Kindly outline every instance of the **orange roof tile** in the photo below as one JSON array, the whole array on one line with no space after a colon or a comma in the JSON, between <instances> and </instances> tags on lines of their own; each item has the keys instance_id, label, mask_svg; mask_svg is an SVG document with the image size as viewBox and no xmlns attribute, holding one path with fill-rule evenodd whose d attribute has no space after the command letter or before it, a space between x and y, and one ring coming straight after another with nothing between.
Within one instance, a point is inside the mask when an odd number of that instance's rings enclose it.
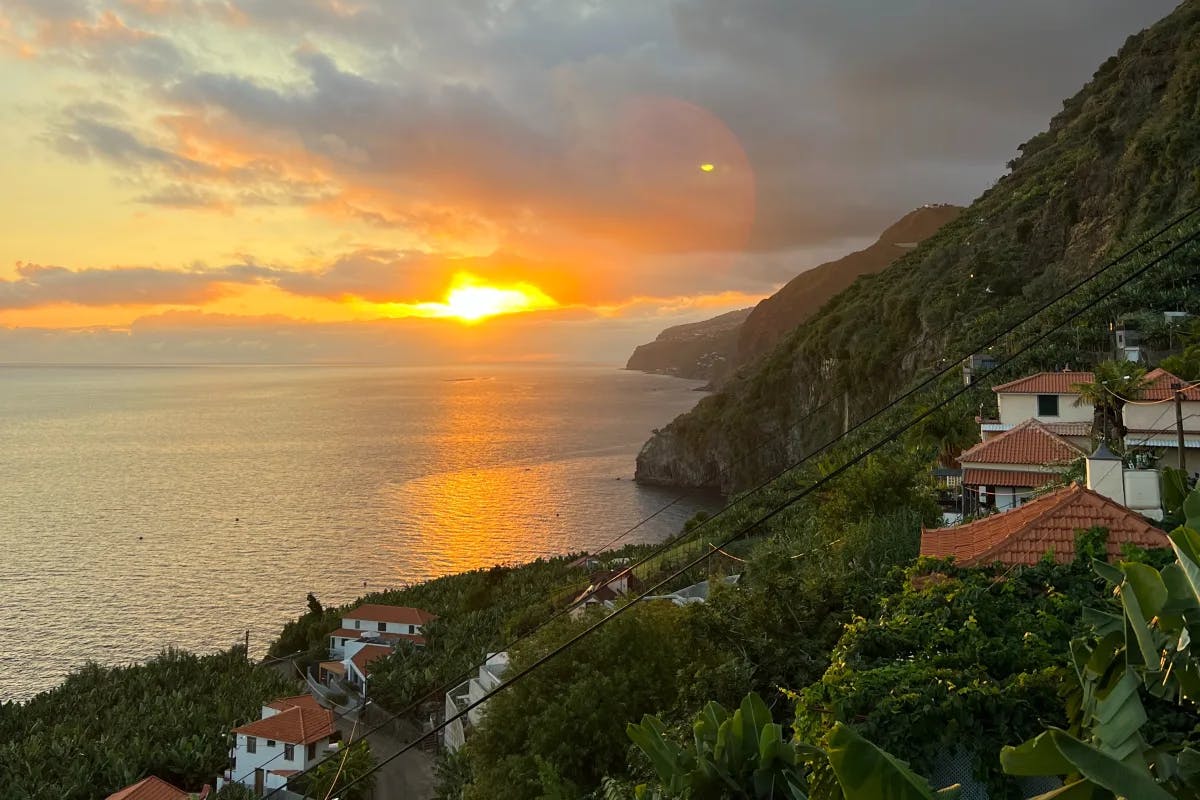
<instances>
[{"instance_id":1,"label":"orange roof tile","mask_svg":"<svg viewBox=\"0 0 1200 800\"><path fill-rule=\"evenodd\" d=\"M1072 387L1076 384L1093 382L1095 377L1094 372L1072 371L1062 372L1042 372L993 387L993 391L997 393L1052 394L1078 394Z\"/></svg>"},{"instance_id":2,"label":"orange roof tile","mask_svg":"<svg viewBox=\"0 0 1200 800\"><path fill-rule=\"evenodd\" d=\"M240 733L265 739L294 744L306 744L320 740L329 736L334 732L333 714L325 709L313 709L305 707L295 706L272 716L258 720L234 729L234 733Z\"/></svg>"},{"instance_id":3,"label":"orange roof tile","mask_svg":"<svg viewBox=\"0 0 1200 800\"><path fill-rule=\"evenodd\" d=\"M291 696L277 699L267 704L267 706L279 711L284 711L293 707L298 707L314 709L324 709L311 694L303 694L301 695Z\"/></svg>"},{"instance_id":4,"label":"orange roof tile","mask_svg":"<svg viewBox=\"0 0 1200 800\"><path fill-rule=\"evenodd\" d=\"M1035 465L1064 464L1086 455L1084 451L1052 432L1041 421L1031 418L1003 433L979 444L962 453L958 458L961 464L1023 464Z\"/></svg>"},{"instance_id":5,"label":"orange roof tile","mask_svg":"<svg viewBox=\"0 0 1200 800\"><path fill-rule=\"evenodd\" d=\"M134 784L109 795L105 800L188 800L188 793L154 776L150 776Z\"/></svg>"},{"instance_id":6,"label":"orange roof tile","mask_svg":"<svg viewBox=\"0 0 1200 800\"><path fill-rule=\"evenodd\" d=\"M363 675L367 675L367 668L369 664L391 653L393 648L382 645L367 645L354 654L351 658L352 662Z\"/></svg>"},{"instance_id":7,"label":"orange roof tile","mask_svg":"<svg viewBox=\"0 0 1200 800\"><path fill-rule=\"evenodd\" d=\"M1139 395L1139 400L1152 401L1174 399L1175 390L1171 388L1173 384L1178 384L1182 387L1190 387L1183 390L1183 399L1190 401L1200 401L1200 386L1190 386L1190 382L1182 380L1173 374L1160 368L1156 368L1145 375L1149 384Z\"/></svg>"},{"instance_id":8,"label":"orange roof tile","mask_svg":"<svg viewBox=\"0 0 1200 800\"><path fill-rule=\"evenodd\" d=\"M1053 551L1056 562L1063 563L1073 560L1076 531L1103 526L1109 530L1108 549L1110 558L1121 557L1121 546L1127 542L1148 549L1170 546L1165 533L1140 516L1110 499L1077 484L1033 500L1015 509L956 527L922 531L920 552L922 556L954 557L960 565L969 566L997 563L1035 565L1046 552Z\"/></svg>"},{"instance_id":9,"label":"orange roof tile","mask_svg":"<svg viewBox=\"0 0 1200 800\"><path fill-rule=\"evenodd\" d=\"M1014 470L967 468L963 471L962 482L970 486L981 486L1023 487L1036 488L1052 483L1059 477L1059 473L1049 472L1037 472Z\"/></svg>"},{"instance_id":10,"label":"orange roof tile","mask_svg":"<svg viewBox=\"0 0 1200 800\"><path fill-rule=\"evenodd\" d=\"M400 606L377 604L363 604L350 612L343 614L344 618L375 622L389 622L403 624L421 625L438 618L436 615L422 609Z\"/></svg>"}]
</instances>

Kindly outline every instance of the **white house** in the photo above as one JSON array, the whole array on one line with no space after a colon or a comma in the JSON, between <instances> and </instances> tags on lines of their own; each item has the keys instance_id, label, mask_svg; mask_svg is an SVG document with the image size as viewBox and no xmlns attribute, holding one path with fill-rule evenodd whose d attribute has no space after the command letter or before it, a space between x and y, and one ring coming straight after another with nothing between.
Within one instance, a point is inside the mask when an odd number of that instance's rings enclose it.
<instances>
[{"instance_id":1,"label":"white house","mask_svg":"<svg viewBox=\"0 0 1200 800\"><path fill-rule=\"evenodd\" d=\"M1080 395L1072 386L1094 382L1096 376L1091 372L1042 372L994 387L1000 412L998 420L981 420L981 439L986 442L1030 419L1038 420L1048 431L1089 452L1094 445L1092 438L1093 406L1089 403L1077 404ZM1189 472L1200 471L1200 387L1193 386L1161 368L1147 372L1148 387L1134 400L1127 402L1123 408L1123 422L1127 430L1125 445L1127 450L1143 449L1151 452L1162 466L1176 466L1178 462L1174 398L1175 386L1182 390L1181 405L1185 438L1185 464Z\"/></svg>"},{"instance_id":2,"label":"white house","mask_svg":"<svg viewBox=\"0 0 1200 800\"><path fill-rule=\"evenodd\" d=\"M363 640L349 642L346 646L345 656L342 662L346 682L364 696L367 692L369 667L371 663L392 653L395 647L389 643L381 643Z\"/></svg>"},{"instance_id":3,"label":"white house","mask_svg":"<svg viewBox=\"0 0 1200 800\"><path fill-rule=\"evenodd\" d=\"M600 573L592 577L592 582L574 601L575 607L570 611L571 618L578 618L589 608L598 605L612 606L617 598L640 587L640 582L631 569L625 568Z\"/></svg>"},{"instance_id":4,"label":"white house","mask_svg":"<svg viewBox=\"0 0 1200 800\"><path fill-rule=\"evenodd\" d=\"M501 684L503 677L509 666L509 658L507 652L489 653L484 664L480 666L477 675L460 684L446 694L446 719L450 719L472 704L481 700ZM478 725L484 714L486 702L467 710L465 718L455 719L446 726L443 733L443 739L447 748L454 752L464 744L467 730L472 726Z\"/></svg>"},{"instance_id":5,"label":"white house","mask_svg":"<svg viewBox=\"0 0 1200 800\"><path fill-rule=\"evenodd\" d=\"M284 786L290 777L314 765L327 757L341 737L335 726L332 712L322 707L309 694L279 699L262 707L262 718L234 729L235 742L232 751L231 765L218 781L218 790L226 783L241 783L259 795Z\"/></svg>"},{"instance_id":6,"label":"white house","mask_svg":"<svg viewBox=\"0 0 1200 800\"><path fill-rule=\"evenodd\" d=\"M332 632L329 637L329 648L332 658L344 657L346 644L366 636L393 643L402 640L406 640L423 647L425 641L422 631L424 625L438 617L424 609L376 604L363 604L342 617L342 627Z\"/></svg>"},{"instance_id":7,"label":"white house","mask_svg":"<svg viewBox=\"0 0 1200 800\"><path fill-rule=\"evenodd\" d=\"M1084 450L1050 430L1049 426L1032 417L1003 432L978 444L958 456L962 468L962 485L969 495L969 504L974 507L1003 510L1020 505L1031 496L1034 490L1054 482L1067 465L1087 455Z\"/></svg>"}]
</instances>

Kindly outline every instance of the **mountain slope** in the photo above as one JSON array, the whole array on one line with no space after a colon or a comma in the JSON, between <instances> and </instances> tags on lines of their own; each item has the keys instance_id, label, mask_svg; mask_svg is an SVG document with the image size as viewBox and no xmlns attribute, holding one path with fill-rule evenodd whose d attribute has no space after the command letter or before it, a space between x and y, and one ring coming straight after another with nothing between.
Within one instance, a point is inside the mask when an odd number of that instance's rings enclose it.
<instances>
[{"instance_id":1,"label":"mountain slope","mask_svg":"<svg viewBox=\"0 0 1200 800\"><path fill-rule=\"evenodd\" d=\"M876 242L864 249L804 271L753 308L734 311L702 322L665 329L654 342L637 347L625 369L674 375L678 377L704 379L719 383L735 370L767 352L789 331L801 323L861 275L877 273L911 250L963 211L958 207L939 203L911 211L884 231Z\"/></svg>"},{"instance_id":2,"label":"mountain slope","mask_svg":"<svg viewBox=\"0 0 1200 800\"><path fill-rule=\"evenodd\" d=\"M748 363L770 351L786 334L814 314L827 302L850 285L861 275L878 273L914 248L961 213L961 207L942 204L925 206L909 213L885 230L876 242L866 248L802 273L757 305L742 327L738 341L736 364L740 366Z\"/></svg>"},{"instance_id":3,"label":"mountain slope","mask_svg":"<svg viewBox=\"0 0 1200 800\"><path fill-rule=\"evenodd\" d=\"M1047 130L1023 144L1010 170L953 222L883 272L858 279L751 368L649 439L638 458L637 479L641 482L738 490L791 462L836 432L845 412L853 419L863 418L919 372L945 359L959 359L967 345L1088 271L1101 258L1134 241L1200 201L1200 0L1188 0L1164 20L1130 39L1056 115Z\"/></svg>"},{"instance_id":4,"label":"mountain slope","mask_svg":"<svg viewBox=\"0 0 1200 800\"><path fill-rule=\"evenodd\" d=\"M729 370L737 351L739 334L742 324L751 313L751 307L722 314L709 320L666 328L653 342L638 346L627 362L626 369L673 375L677 377L708 380Z\"/></svg>"}]
</instances>

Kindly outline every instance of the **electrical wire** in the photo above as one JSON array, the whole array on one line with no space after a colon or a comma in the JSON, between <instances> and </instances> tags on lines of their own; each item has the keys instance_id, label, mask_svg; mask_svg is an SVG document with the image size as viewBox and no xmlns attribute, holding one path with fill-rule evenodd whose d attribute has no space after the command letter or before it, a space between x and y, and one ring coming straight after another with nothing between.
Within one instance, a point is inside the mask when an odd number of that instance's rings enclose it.
<instances>
[{"instance_id":1,"label":"electrical wire","mask_svg":"<svg viewBox=\"0 0 1200 800\"><path fill-rule=\"evenodd\" d=\"M637 596L554 648L483 696L410 743L346 785L343 790L350 788L391 761L409 751L425 738L439 732L500 692L512 686L549 661L655 592L710 557L713 551L708 551L689 562ZM964 386L892 431L839 466L800 490L747 526L736 531L724 540L719 547L723 548L770 520L892 442L938 410L950 404L973 387ZM1101 297L1109 296L1143 275L1171 255L1200 238L1200 230L1187 236L1104 292ZM1099 298L1078 309L989 370L984 374L991 375L1018 358L1059 328L1080 316L1099 302ZM1092 274L993 338L996 343L1038 314L1121 261L1123 256ZM1200 210L1198 206L1178 219L1185 220ZM951 370L953 366L944 369L929 380L942 377ZM1128 252L1136 252L1139 246Z\"/></svg>"}]
</instances>

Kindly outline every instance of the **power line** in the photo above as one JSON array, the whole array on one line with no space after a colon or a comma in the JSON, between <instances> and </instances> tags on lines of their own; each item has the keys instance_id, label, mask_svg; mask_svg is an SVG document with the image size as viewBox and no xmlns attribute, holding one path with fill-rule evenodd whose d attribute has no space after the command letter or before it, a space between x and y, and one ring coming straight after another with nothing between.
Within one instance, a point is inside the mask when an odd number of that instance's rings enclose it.
<instances>
[{"instance_id":1,"label":"power line","mask_svg":"<svg viewBox=\"0 0 1200 800\"><path fill-rule=\"evenodd\" d=\"M409 751L425 738L441 731L448 725L489 700L493 696L515 684L542 666L667 584L710 557L715 550L702 554L643 592L537 659L528 666L430 731L417 738L346 785L343 790L348 789L399 756ZM963 386L900 426L896 428L839 466L800 490L745 527L734 532L714 549L724 548L747 533L767 522L862 461L888 445L939 409L948 405L970 390L973 386ZM1174 253L1200 238L1200 230L1187 236L1103 293L1100 298L1090 301L1013 353L986 373L990 375L1019 358L1054 331L1091 309L1104 297L1111 295L1142 275ZM1089 276L994 337L991 342L996 343L1038 314L1118 263L1119 258ZM951 370L953 366L944 369L933 377L940 378ZM1179 218L1186 219L1199 211L1198 207Z\"/></svg>"}]
</instances>

